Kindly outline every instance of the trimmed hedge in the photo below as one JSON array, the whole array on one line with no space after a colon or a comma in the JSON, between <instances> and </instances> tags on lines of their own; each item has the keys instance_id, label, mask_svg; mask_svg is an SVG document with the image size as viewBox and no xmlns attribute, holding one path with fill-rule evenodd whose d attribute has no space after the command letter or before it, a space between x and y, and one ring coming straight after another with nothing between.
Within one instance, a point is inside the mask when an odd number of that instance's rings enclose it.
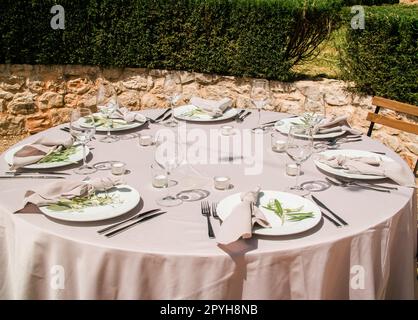
<instances>
[{"instance_id":1,"label":"trimmed hedge","mask_svg":"<svg viewBox=\"0 0 418 320\"><path fill-rule=\"evenodd\" d=\"M181 0L177 1L159 0L39 0L0 0L0 63L55 64L73 64L178 69L211 73L272 78L282 80L291 79L291 66L312 55L315 48L328 37L330 30L338 24L342 1L338 0ZM51 14L50 9L56 2L65 8L65 30L52 30L50 26Z\"/></svg>"},{"instance_id":2,"label":"trimmed hedge","mask_svg":"<svg viewBox=\"0 0 418 320\"><path fill-rule=\"evenodd\" d=\"M347 29L346 38L341 63L344 78L355 83L354 91L381 96L418 105L418 6L412 6L394 5L396 6L366 7L365 30L359 30Z\"/></svg>"},{"instance_id":3,"label":"trimmed hedge","mask_svg":"<svg viewBox=\"0 0 418 320\"><path fill-rule=\"evenodd\" d=\"M370 6L374 5L393 4L399 4L400 1L398 0L343 0L343 1L346 6L361 5Z\"/></svg>"}]
</instances>

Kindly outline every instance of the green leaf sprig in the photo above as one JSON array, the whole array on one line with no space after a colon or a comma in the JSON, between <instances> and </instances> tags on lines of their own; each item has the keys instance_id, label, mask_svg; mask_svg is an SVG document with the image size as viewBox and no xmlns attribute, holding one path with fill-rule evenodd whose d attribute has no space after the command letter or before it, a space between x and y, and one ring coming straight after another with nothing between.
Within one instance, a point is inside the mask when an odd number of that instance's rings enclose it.
<instances>
[{"instance_id":1,"label":"green leaf sprig","mask_svg":"<svg viewBox=\"0 0 418 320\"><path fill-rule=\"evenodd\" d=\"M274 212L281 220L282 225L284 224L286 220L288 221L295 222L304 220L309 218L313 218L314 216L313 212L302 212L303 206L296 208L283 208L283 207L279 200L275 199L269 202L266 206L262 207L266 209Z\"/></svg>"},{"instance_id":2,"label":"green leaf sprig","mask_svg":"<svg viewBox=\"0 0 418 320\"><path fill-rule=\"evenodd\" d=\"M48 163L61 162L68 161L71 155L75 154L77 151L77 146L73 146L66 148L62 148L50 153L40 160L38 163Z\"/></svg>"},{"instance_id":3,"label":"green leaf sprig","mask_svg":"<svg viewBox=\"0 0 418 320\"><path fill-rule=\"evenodd\" d=\"M123 202L116 196L111 194L105 193L99 194L93 193L87 196L79 197L75 197L71 199L67 199L63 198L53 204L48 205L47 208L52 211L64 212L67 211L83 211L83 209L90 207L104 206L107 205L119 203Z\"/></svg>"}]
</instances>

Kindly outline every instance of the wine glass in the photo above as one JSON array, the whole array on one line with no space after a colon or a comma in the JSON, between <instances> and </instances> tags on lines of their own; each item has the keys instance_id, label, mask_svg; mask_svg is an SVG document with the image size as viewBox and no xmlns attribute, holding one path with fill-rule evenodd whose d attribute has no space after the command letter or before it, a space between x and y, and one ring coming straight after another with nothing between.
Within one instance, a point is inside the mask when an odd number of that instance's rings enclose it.
<instances>
[{"instance_id":1,"label":"wine glass","mask_svg":"<svg viewBox=\"0 0 418 320\"><path fill-rule=\"evenodd\" d=\"M79 108L72 111L70 118L70 134L82 145L83 149L83 165L73 171L78 174L85 175L93 173L98 170L86 164L86 145L91 139L94 136L96 129L93 116L91 110L86 108Z\"/></svg>"},{"instance_id":2,"label":"wine glass","mask_svg":"<svg viewBox=\"0 0 418 320\"><path fill-rule=\"evenodd\" d=\"M174 119L173 108L174 104L176 104L180 98L182 94L182 85L181 80L178 74L175 73L171 73L166 75L164 82L164 92L166 97L169 102L171 111L171 116L163 125L170 127L174 127L178 126L178 122Z\"/></svg>"},{"instance_id":3,"label":"wine glass","mask_svg":"<svg viewBox=\"0 0 418 320\"><path fill-rule=\"evenodd\" d=\"M170 177L175 169L181 164L182 160L179 150L178 145L174 142L165 141L156 148L156 161L159 165L165 169L167 178L167 182L164 187L168 190L164 197L157 199L157 204L166 207L178 206L178 205L182 204L182 200L171 194L171 187L173 183L170 186L170 182L176 182L174 181L170 181Z\"/></svg>"},{"instance_id":4,"label":"wine glass","mask_svg":"<svg viewBox=\"0 0 418 320\"><path fill-rule=\"evenodd\" d=\"M312 129L307 129L306 126L298 125L292 125L289 130L287 142L286 147L286 152L290 158L294 161L297 167L297 172L294 186L289 188L292 192L301 195L307 195L303 187L299 185L299 179L301 168L301 164L305 161L311 156L314 151L313 138Z\"/></svg>"},{"instance_id":5,"label":"wine glass","mask_svg":"<svg viewBox=\"0 0 418 320\"><path fill-rule=\"evenodd\" d=\"M309 126L314 127L326 119L325 94L320 91L310 95L306 97L304 104L304 117L309 120Z\"/></svg>"},{"instance_id":6,"label":"wine glass","mask_svg":"<svg viewBox=\"0 0 418 320\"><path fill-rule=\"evenodd\" d=\"M98 88L97 99L97 108L107 121L106 126L107 124L107 135L101 139L100 138L100 142L109 143L115 142L119 140L118 136L111 135L110 130L112 127L112 121L110 118L113 113L118 109L119 105L116 92L110 84L105 87L102 83Z\"/></svg>"},{"instance_id":7,"label":"wine glass","mask_svg":"<svg viewBox=\"0 0 418 320\"><path fill-rule=\"evenodd\" d=\"M258 124L256 128L252 129L253 133L264 133L266 130L266 128L261 126L260 122L261 120L261 111L267 103L270 97L269 82L266 80L261 79L257 79L253 81L250 96L251 100L254 105L258 110Z\"/></svg>"}]
</instances>

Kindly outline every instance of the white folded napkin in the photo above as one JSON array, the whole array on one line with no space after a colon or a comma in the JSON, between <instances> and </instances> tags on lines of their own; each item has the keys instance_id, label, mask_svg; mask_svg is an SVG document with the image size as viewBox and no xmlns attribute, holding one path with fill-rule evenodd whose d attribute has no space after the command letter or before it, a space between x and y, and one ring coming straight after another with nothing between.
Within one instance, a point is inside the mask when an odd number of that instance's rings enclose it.
<instances>
[{"instance_id":1,"label":"white folded napkin","mask_svg":"<svg viewBox=\"0 0 418 320\"><path fill-rule=\"evenodd\" d=\"M339 116L341 117L336 117L329 119L327 119L322 122L314 128L314 134L324 134L336 132L346 131L350 133L351 134L360 134L362 133L358 130L351 128L347 120L348 116Z\"/></svg>"},{"instance_id":2,"label":"white folded napkin","mask_svg":"<svg viewBox=\"0 0 418 320\"><path fill-rule=\"evenodd\" d=\"M195 106L205 111L210 115L214 117L217 117L222 116L223 112L228 108L232 106L232 100L228 98L224 98L220 100L214 100L204 99L197 97L193 97L190 99L190 103Z\"/></svg>"},{"instance_id":3,"label":"white folded napkin","mask_svg":"<svg viewBox=\"0 0 418 320\"><path fill-rule=\"evenodd\" d=\"M269 223L260 209L254 205L252 207L252 203L256 204L259 196L260 188L255 189L257 190L241 193L241 203L235 206L230 214L221 225L220 231L217 237L217 242L225 245L233 242L241 238L246 239L252 237L252 230L255 223L257 223L263 227L270 227Z\"/></svg>"},{"instance_id":4,"label":"white folded napkin","mask_svg":"<svg viewBox=\"0 0 418 320\"><path fill-rule=\"evenodd\" d=\"M415 185L415 179L411 171L394 161L382 161L374 157L349 157L342 155L336 155L338 156L324 157L320 157L319 161L334 168L343 169L348 173L355 174L359 174L383 176L391 179L400 185L405 186L411 186Z\"/></svg>"},{"instance_id":5,"label":"white folded napkin","mask_svg":"<svg viewBox=\"0 0 418 320\"><path fill-rule=\"evenodd\" d=\"M27 165L36 163L46 156L53 152L61 150L63 148L67 148L73 145L73 137L53 137L43 136L32 143L25 146L15 153L13 157L11 169L13 170Z\"/></svg>"},{"instance_id":6,"label":"white folded napkin","mask_svg":"<svg viewBox=\"0 0 418 320\"><path fill-rule=\"evenodd\" d=\"M140 122L146 122L146 117L139 113L130 111L127 107L123 107L118 109L110 116L110 118L115 119L122 119L128 123L131 123L135 121Z\"/></svg>"},{"instance_id":7,"label":"white folded napkin","mask_svg":"<svg viewBox=\"0 0 418 320\"><path fill-rule=\"evenodd\" d=\"M25 194L24 200L21 206L13 212L16 212L24 208L29 203L39 206L43 206L55 203L61 199L71 199L80 196L86 196L96 191L105 191L113 187L122 183L120 178L109 176L110 177L97 178L89 181L75 180L62 180L38 187L30 188Z\"/></svg>"}]
</instances>

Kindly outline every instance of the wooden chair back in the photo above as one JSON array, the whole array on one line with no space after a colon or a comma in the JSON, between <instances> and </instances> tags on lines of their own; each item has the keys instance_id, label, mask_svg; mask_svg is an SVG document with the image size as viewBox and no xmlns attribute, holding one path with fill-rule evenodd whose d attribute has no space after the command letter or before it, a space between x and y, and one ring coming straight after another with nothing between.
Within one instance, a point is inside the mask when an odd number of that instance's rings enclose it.
<instances>
[{"instance_id":1,"label":"wooden chair back","mask_svg":"<svg viewBox=\"0 0 418 320\"><path fill-rule=\"evenodd\" d=\"M370 137L372 133L375 122L376 123L406 132L416 134L418 134L418 124L396 119L384 115L378 114L382 107L383 108L414 116L418 116L418 107L413 105L392 100L375 96L372 100L372 104L376 106L374 113L369 112L366 119L371 122L367 135ZM417 174L418 168L418 160L417 160L414 171L415 174Z\"/></svg>"}]
</instances>

